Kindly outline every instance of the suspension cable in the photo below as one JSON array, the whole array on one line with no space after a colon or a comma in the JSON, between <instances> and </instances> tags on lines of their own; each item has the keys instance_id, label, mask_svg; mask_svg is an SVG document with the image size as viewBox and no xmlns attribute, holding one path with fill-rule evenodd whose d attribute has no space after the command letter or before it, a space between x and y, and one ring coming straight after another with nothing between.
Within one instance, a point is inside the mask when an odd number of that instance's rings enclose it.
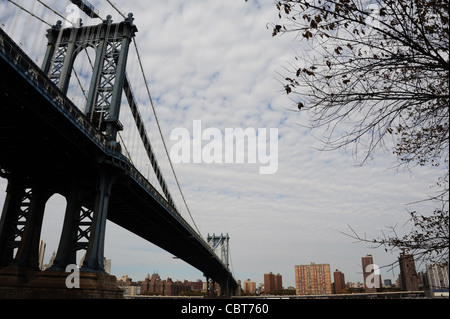
<instances>
[{"instance_id":1,"label":"suspension cable","mask_svg":"<svg viewBox=\"0 0 450 319\"><path fill-rule=\"evenodd\" d=\"M13 4L30 15L35 18L46 24L51 27L52 27L52 25L44 20L33 13L26 9L22 6L18 4L14 1L13 0L9 0L7 1Z\"/></svg>"},{"instance_id":2,"label":"suspension cable","mask_svg":"<svg viewBox=\"0 0 450 319\"><path fill-rule=\"evenodd\" d=\"M107 0L107 2L120 14L123 18L127 18L126 17L116 6L115 4L114 6L113 2L112 4L110 0Z\"/></svg>"},{"instance_id":3,"label":"suspension cable","mask_svg":"<svg viewBox=\"0 0 450 319\"><path fill-rule=\"evenodd\" d=\"M36 0L46 8L51 11L55 14L60 17L64 20L69 22L65 17L55 10L48 5L41 1L42 0Z\"/></svg>"},{"instance_id":4,"label":"suspension cable","mask_svg":"<svg viewBox=\"0 0 450 319\"><path fill-rule=\"evenodd\" d=\"M234 278L235 273L233 264L232 259L231 255L232 256L229 246L228 248L228 253L230 265L232 267L229 267L229 269L231 272L231 273L233 276Z\"/></svg>"}]
</instances>

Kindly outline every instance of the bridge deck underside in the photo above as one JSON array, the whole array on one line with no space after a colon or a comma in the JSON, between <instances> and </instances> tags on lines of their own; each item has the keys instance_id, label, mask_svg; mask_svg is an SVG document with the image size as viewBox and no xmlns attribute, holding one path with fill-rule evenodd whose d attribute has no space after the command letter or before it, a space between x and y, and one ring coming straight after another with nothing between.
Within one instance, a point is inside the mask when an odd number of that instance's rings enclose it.
<instances>
[{"instance_id":1,"label":"bridge deck underside","mask_svg":"<svg viewBox=\"0 0 450 319\"><path fill-rule=\"evenodd\" d=\"M54 181L55 193L62 193L70 188L68 184L69 176L80 175L88 183L96 184L94 180L88 178L96 175L99 161L108 156L108 151L78 127L75 120L68 114L63 112L25 76L4 59L0 57L0 170L16 173L26 176L32 176L37 180ZM237 283L230 276L229 272L201 239L182 223L167 208L167 203L153 195L124 170L113 187L108 214L109 220L160 247L193 266L217 282L225 283L230 279L230 287Z\"/></svg>"}]
</instances>

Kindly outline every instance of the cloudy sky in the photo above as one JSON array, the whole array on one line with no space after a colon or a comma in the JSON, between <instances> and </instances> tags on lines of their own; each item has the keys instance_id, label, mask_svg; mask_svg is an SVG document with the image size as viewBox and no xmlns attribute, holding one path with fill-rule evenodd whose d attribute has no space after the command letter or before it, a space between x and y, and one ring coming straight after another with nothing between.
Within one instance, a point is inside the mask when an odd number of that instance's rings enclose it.
<instances>
[{"instance_id":1,"label":"cloudy sky","mask_svg":"<svg viewBox=\"0 0 450 319\"><path fill-rule=\"evenodd\" d=\"M347 281L362 282L361 257L371 253L379 267L394 262L399 255L356 242L342 233L350 233L349 225L360 234L375 237L388 227L398 225L400 233L409 229L403 227L408 218L407 211L418 207L409 203L420 200L433 191L429 188L440 172L429 168L416 169L412 172L396 168L395 158L388 153L378 153L372 161L360 167L351 149L322 153L315 135L320 136L320 132L310 132L301 126L307 122L306 116L294 112L294 104L285 94L278 75L292 60L295 53L307 55L308 51L288 36L273 38L268 24L279 21L273 1L215 0L170 0L136 1L114 0L117 7L125 13L133 12L139 31L136 38L164 137L170 149L177 143L169 138L175 128L193 129L193 121L201 121L203 129L215 128L225 133L225 128L278 129L278 171L271 175L259 175L260 164L175 164L175 169L191 212L202 235L210 233L228 233L230 237L231 260L235 277L243 281L247 278L262 284L264 273L281 273L284 287L295 286L294 266L313 262L330 264L333 272L336 268L344 272ZM155 246L109 223L106 242L106 257L112 260L112 271L115 276L128 275L136 281L144 279L148 273L158 272L164 278L196 280L202 278L202 273ZM47 260L57 247L65 202L56 195L48 202L42 237L47 244ZM98 8L102 16L113 15L115 22L123 19L104 1L90 1ZM6 181L0 180L0 203L4 201ZM383 278L395 279L399 270L387 272L383 270Z\"/></svg>"}]
</instances>

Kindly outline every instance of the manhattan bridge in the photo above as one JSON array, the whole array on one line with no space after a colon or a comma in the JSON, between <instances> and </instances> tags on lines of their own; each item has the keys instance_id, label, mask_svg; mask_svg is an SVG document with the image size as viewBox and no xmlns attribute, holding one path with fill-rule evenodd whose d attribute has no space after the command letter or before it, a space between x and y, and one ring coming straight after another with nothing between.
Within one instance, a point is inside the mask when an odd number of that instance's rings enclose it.
<instances>
[{"instance_id":1,"label":"manhattan bridge","mask_svg":"<svg viewBox=\"0 0 450 319\"><path fill-rule=\"evenodd\" d=\"M42 290L69 293L61 287L67 275L63 270L77 262L77 253L83 252L85 257L80 271L83 284L96 291L109 284L104 269L104 251L107 220L172 254L203 273L207 280L209 289L218 283L222 295L231 296L239 293L239 287L229 267L228 235L202 237L197 227L186 202L172 164L153 103L138 46L138 23L131 13L124 13L108 0L101 1L101 9L84 0L59 1L51 0L0 0L0 176L9 182L0 222L0 294L8 291L32 289L37 294ZM52 267L44 272L38 271L39 259L39 245L46 203L55 194L63 195L67 202L57 253ZM95 296L105 297L101 292Z\"/></svg>"}]
</instances>

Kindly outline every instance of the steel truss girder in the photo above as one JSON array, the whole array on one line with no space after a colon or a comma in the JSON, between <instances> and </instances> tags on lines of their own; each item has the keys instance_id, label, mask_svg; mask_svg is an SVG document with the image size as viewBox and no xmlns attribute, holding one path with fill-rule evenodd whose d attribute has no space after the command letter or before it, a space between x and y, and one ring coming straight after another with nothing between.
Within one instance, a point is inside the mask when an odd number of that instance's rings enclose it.
<instances>
[{"instance_id":1,"label":"steel truss girder","mask_svg":"<svg viewBox=\"0 0 450 319\"><path fill-rule=\"evenodd\" d=\"M20 186L14 190L11 186L8 192L10 201L8 203L9 207L5 207L4 215L9 214L9 222L3 221L4 230L7 237L6 240L6 250L12 251L18 248L23 237L28 218L32 195L33 193L32 189L21 187Z\"/></svg>"},{"instance_id":2,"label":"steel truss girder","mask_svg":"<svg viewBox=\"0 0 450 319\"><path fill-rule=\"evenodd\" d=\"M85 207L81 207L80 212L79 218L76 226L77 228L76 247L76 251L83 250L87 250L89 241L90 242L93 219L94 211ZM84 239L86 241L81 241Z\"/></svg>"},{"instance_id":3,"label":"steel truss girder","mask_svg":"<svg viewBox=\"0 0 450 319\"><path fill-rule=\"evenodd\" d=\"M21 198L20 203L16 209L16 213L15 220L12 225L14 228L13 238L10 240L9 247L15 249L19 247L20 242L23 237L23 235L27 221L31 201L32 193L32 189L24 189Z\"/></svg>"},{"instance_id":4,"label":"steel truss girder","mask_svg":"<svg viewBox=\"0 0 450 319\"><path fill-rule=\"evenodd\" d=\"M18 248L23 237L28 218L32 194L32 190L26 188L23 182L16 179L8 183L7 194L0 222L0 267L8 265L13 261L14 255L14 250Z\"/></svg>"},{"instance_id":5,"label":"steel truss girder","mask_svg":"<svg viewBox=\"0 0 450 319\"><path fill-rule=\"evenodd\" d=\"M50 196L50 190L45 184L41 185L34 183L30 184L25 178L15 177L10 176L8 180L7 194L0 222L0 267L5 267L14 264L20 267L24 267L36 269L39 267L39 257L38 255L40 235L45 206Z\"/></svg>"},{"instance_id":6,"label":"steel truss girder","mask_svg":"<svg viewBox=\"0 0 450 319\"><path fill-rule=\"evenodd\" d=\"M50 74L49 77L58 87L59 85L62 71L64 64L65 57L67 52L67 47L68 46L65 45L58 47L55 56L53 60L53 66Z\"/></svg>"}]
</instances>

